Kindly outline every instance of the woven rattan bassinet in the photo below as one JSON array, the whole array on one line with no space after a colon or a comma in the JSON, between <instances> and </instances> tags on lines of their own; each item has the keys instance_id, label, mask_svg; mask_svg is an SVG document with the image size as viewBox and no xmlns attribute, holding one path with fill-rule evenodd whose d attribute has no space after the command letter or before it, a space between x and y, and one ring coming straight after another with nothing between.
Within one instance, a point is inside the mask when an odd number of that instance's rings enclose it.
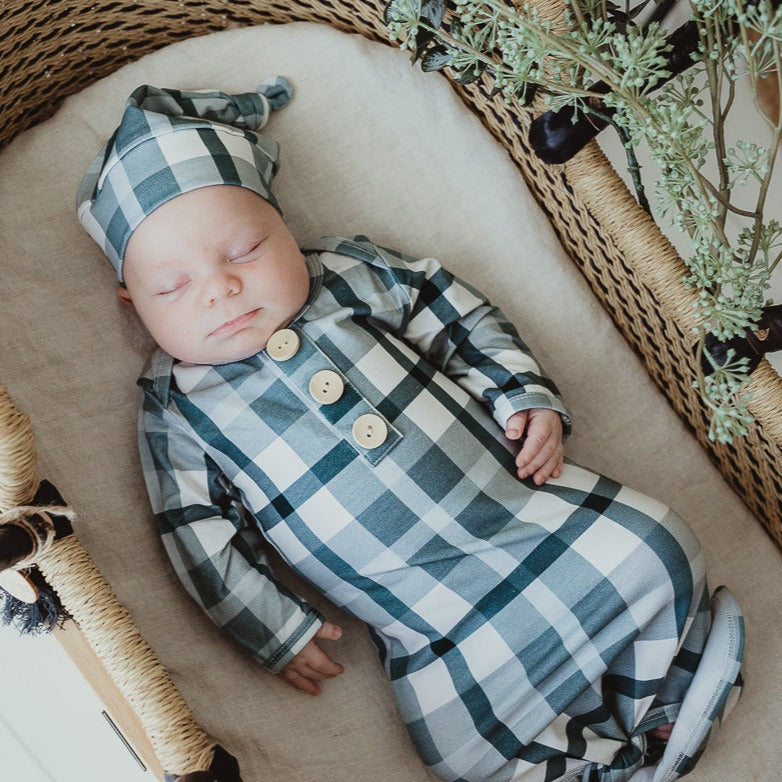
<instances>
[{"instance_id":1,"label":"woven rattan bassinet","mask_svg":"<svg viewBox=\"0 0 782 782\"><path fill-rule=\"evenodd\" d=\"M528 114L489 96L490 86L483 81L470 86L454 85L459 94L509 152L575 262L659 387L778 545L782 545L782 415L782 380L765 360L753 373L751 411L757 420L748 437L728 446L709 442L707 413L693 388L692 328L694 294L682 287L683 263L655 224L641 210L596 145L591 145L565 166L545 166L534 156L527 143ZM273 2L262 0L107 2L79 4L50 0L33 4L14 0L1 5L0 76L3 98L0 108L0 147L21 131L52 114L54 97L63 98L137 57L179 39L206 34L232 26L303 21L322 23L380 41L388 40L382 17L383 0ZM548 0L546 13L556 15L560 1Z\"/></svg>"},{"instance_id":2,"label":"woven rattan bassinet","mask_svg":"<svg viewBox=\"0 0 782 782\"><path fill-rule=\"evenodd\" d=\"M594 142L564 167L543 165L527 146L527 129L530 115L489 96L490 85L479 82L468 86L454 84L455 91L507 150L550 220L561 241L655 382L779 547L782 542L782 380L766 360L753 372L751 411L757 420L747 437L727 446L709 442L707 413L693 388L693 293L682 286L683 263L658 228L638 206ZM296 21L316 22L381 41L387 41L382 0L310 0L288 3L271 0L196 0L128 2L104 0L83 4L52 0L33 3L11 0L0 5L0 147L24 130L51 115L56 102L146 53L183 38L202 35L230 27ZM180 698L79 544L72 537L67 545L57 546L37 563L51 585L59 592L91 644L99 645L101 635L125 635L144 656L144 696L135 697L126 671L140 667L136 660L114 660L111 650L99 650L99 656L136 711L164 768L176 775L211 766L215 746L194 723ZM0 394L0 511L30 503L38 485L31 442L26 437L27 423L5 394ZM106 607L82 601L80 591L93 595L103 589L107 595ZM557 15L561 0L539 3L548 15ZM161 703L174 710L162 718L156 712ZM91 580L89 588L81 586L86 572Z\"/></svg>"}]
</instances>

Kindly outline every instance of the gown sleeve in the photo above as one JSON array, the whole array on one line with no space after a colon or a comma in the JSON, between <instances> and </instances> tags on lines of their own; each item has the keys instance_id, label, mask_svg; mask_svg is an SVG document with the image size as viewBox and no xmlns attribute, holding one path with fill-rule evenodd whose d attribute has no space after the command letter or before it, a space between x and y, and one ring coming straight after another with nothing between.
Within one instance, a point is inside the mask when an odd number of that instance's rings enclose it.
<instances>
[{"instance_id":1,"label":"gown sleeve","mask_svg":"<svg viewBox=\"0 0 782 782\"><path fill-rule=\"evenodd\" d=\"M555 384L545 373L515 328L498 307L492 305L481 292L449 272L434 258L415 259L387 254L393 272L411 302L402 321L401 336L410 343L432 363L479 401L487 405L501 428L514 412L536 408L547 408L559 412L566 435L570 432L571 416Z\"/></svg>"},{"instance_id":2,"label":"gown sleeve","mask_svg":"<svg viewBox=\"0 0 782 782\"><path fill-rule=\"evenodd\" d=\"M271 672L278 673L315 634L324 621L322 615L294 594L276 579L272 571L261 534L240 502L239 494L192 434L151 396L146 393L139 419L139 446L146 485L163 543L174 568L185 589L215 623Z\"/></svg>"}]
</instances>

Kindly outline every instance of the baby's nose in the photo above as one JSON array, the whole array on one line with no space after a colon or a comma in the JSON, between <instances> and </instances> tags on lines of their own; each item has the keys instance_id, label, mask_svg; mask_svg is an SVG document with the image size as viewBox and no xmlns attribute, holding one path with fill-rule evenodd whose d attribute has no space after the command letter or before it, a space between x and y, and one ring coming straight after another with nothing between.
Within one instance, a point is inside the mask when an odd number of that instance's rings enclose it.
<instances>
[{"instance_id":1,"label":"baby's nose","mask_svg":"<svg viewBox=\"0 0 782 782\"><path fill-rule=\"evenodd\" d=\"M241 290L241 281L239 277L231 272L222 270L212 275L207 281L204 287L204 301L207 306L211 306L222 299L238 294Z\"/></svg>"}]
</instances>

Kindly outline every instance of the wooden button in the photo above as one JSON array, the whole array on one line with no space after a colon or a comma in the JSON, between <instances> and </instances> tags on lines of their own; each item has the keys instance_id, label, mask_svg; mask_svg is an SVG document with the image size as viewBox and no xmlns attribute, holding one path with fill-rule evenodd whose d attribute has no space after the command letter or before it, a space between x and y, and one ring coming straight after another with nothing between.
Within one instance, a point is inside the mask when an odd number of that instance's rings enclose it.
<instances>
[{"instance_id":1,"label":"wooden button","mask_svg":"<svg viewBox=\"0 0 782 782\"><path fill-rule=\"evenodd\" d=\"M312 377L309 386L310 393L314 400L321 404L327 405L336 402L342 396L344 389L344 384L340 376L335 372L331 370L322 370L315 373Z\"/></svg>"},{"instance_id":2,"label":"wooden button","mask_svg":"<svg viewBox=\"0 0 782 782\"><path fill-rule=\"evenodd\" d=\"M281 329L270 336L267 342L266 349L269 356L274 360L279 362L287 360L293 357L298 352L300 345L300 340L296 332L290 329Z\"/></svg>"},{"instance_id":3,"label":"wooden button","mask_svg":"<svg viewBox=\"0 0 782 782\"><path fill-rule=\"evenodd\" d=\"M365 414L356 419L352 428L352 432L354 439L358 445L367 449L373 449L383 444L387 438L388 430L385 421L380 417L374 414Z\"/></svg>"}]
</instances>

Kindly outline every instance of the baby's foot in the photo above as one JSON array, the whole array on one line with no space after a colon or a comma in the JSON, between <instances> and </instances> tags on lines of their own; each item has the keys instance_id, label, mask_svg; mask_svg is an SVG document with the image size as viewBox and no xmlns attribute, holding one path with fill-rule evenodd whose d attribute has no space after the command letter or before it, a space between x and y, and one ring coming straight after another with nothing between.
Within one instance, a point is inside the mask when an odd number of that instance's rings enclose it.
<instances>
[{"instance_id":1,"label":"baby's foot","mask_svg":"<svg viewBox=\"0 0 782 782\"><path fill-rule=\"evenodd\" d=\"M650 731L651 735L660 740L665 741L669 740L675 723L668 723L663 725L662 725L655 728Z\"/></svg>"},{"instance_id":2,"label":"baby's foot","mask_svg":"<svg viewBox=\"0 0 782 782\"><path fill-rule=\"evenodd\" d=\"M657 727L648 731L649 738L647 744L644 760L644 766L656 765L662 757L665 751L667 743L671 735L674 725L673 723L669 723Z\"/></svg>"}]
</instances>

